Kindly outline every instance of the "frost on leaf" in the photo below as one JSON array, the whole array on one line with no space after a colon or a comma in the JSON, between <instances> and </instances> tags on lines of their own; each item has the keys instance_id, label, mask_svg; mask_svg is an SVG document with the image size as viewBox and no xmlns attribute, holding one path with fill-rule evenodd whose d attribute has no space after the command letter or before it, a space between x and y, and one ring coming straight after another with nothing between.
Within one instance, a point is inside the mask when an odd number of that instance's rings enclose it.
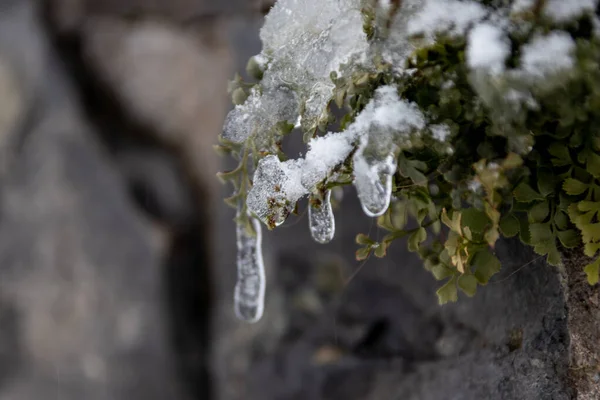
<instances>
[{"instance_id":1,"label":"frost on leaf","mask_svg":"<svg viewBox=\"0 0 600 400\"><path fill-rule=\"evenodd\" d=\"M254 176L254 184L251 190L248 194L247 203L248 209L270 227L272 228L283 223L295 206L295 203L307 192L300 183L300 177L302 173L302 161L291 160L281 163L277 157L278 156L270 155L260 161Z\"/></svg>"},{"instance_id":2,"label":"frost on leaf","mask_svg":"<svg viewBox=\"0 0 600 400\"><path fill-rule=\"evenodd\" d=\"M235 143L243 143L252 136L258 146L267 146L269 142L269 134L273 134L271 130L278 122L285 121L289 123L293 123L297 117L297 112L298 106L295 94L290 90L282 86L266 89L262 94L254 88L244 104L236 106L227 116L225 122L222 135L224 139L228 140Z\"/></svg>"},{"instance_id":3,"label":"frost on leaf","mask_svg":"<svg viewBox=\"0 0 600 400\"><path fill-rule=\"evenodd\" d=\"M333 239L335 232L335 222L331 204L331 191L327 190L323 196L317 195L311 195L308 212L309 224L310 231L313 239L319 243L325 244L329 242Z\"/></svg>"},{"instance_id":4,"label":"frost on leaf","mask_svg":"<svg viewBox=\"0 0 600 400\"><path fill-rule=\"evenodd\" d=\"M241 319L250 322L255 322L259 320L263 314L264 304L265 282L265 275L261 247L261 227L259 221L254 218L250 218L249 221L253 232L249 232L247 226L243 224L238 224L236 229L237 241L237 281L234 293L234 308L237 316Z\"/></svg>"}]
</instances>

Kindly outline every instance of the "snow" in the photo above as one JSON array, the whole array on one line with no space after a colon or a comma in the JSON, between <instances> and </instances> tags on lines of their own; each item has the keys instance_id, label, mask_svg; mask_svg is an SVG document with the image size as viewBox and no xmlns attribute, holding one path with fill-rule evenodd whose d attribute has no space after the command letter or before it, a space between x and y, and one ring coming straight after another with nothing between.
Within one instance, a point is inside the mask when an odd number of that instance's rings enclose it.
<instances>
[{"instance_id":1,"label":"snow","mask_svg":"<svg viewBox=\"0 0 600 400\"><path fill-rule=\"evenodd\" d=\"M375 126L383 130L393 129L405 134L413 129L419 129L423 128L425 123L423 115L416 105L400 99L394 86L387 85L379 87L375 92L375 95L373 100L367 104L363 111L359 114L350 129L357 132L363 133Z\"/></svg>"},{"instance_id":2,"label":"snow","mask_svg":"<svg viewBox=\"0 0 600 400\"><path fill-rule=\"evenodd\" d=\"M316 185L329 177L335 168L346 160L357 144L359 148L354 157L355 184L362 204L378 204L378 206L368 206L369 213L374 215L382 212L379 207L387 206L391 192L391 182L387 183L395 171L395 154L403 144L408 145L411 134L423 129L425 125L424 117L415 105L400 99L395 88L391 86L382 86L375 91L375 96L344 132L331 132L324 136L313 139L308 143L309 149L304 158L282 162L274 155L267 156L260 160L253 179L254 184L248 195L247 204L250 211L267 224L276 226L283 223L299 199L315 190ZM383 195L387 200L380 202Z\"/></svg>"},{"instance_id":3,"label":"snow","mask_svg":"<svg viewBox=\"0 0 600 400\"><path fill-rule=\"evenodd\" d=\"M558 22L567 22L578 18L587 13L593 14L599 0L547 0L543 11L544 15Z\"/></svg>"},{"instance_id":4,"label":"snow","mask_svg":"<svg viewBox=\"0 0 600 400\"><path fill-rule=\"evenodd\" d=\"M561 31L554 31L545 36L536 36L528 43L522 46L521 69L529 76L535 78L545 78L552 74L568 69L572 68L574 64L573 53L576 44L568 33Z\"/></svg>"},{"instance_id":5,"label":"snow","mask_svg":"<svg viewBox=\"0 0 600 400\"><path fill-rule=\"evenodd\" d=\"M493 74L499 74L505 71L505 61L510 54L510 43L505 32L496 26L486 22L476 25L469 33L466 53L467 65L472 69L481 69Z\"/></svg>"},{"instance_id":6,"label":"snow","mask_svg":"<svg viewBox=\"0 0 600 400\"><path fill-rule=\"evenodd\" d=\"M453 35L463 35L472 24L483 19L488 13L484 6L474 1L446 0L425 0L425 5L421 11L408 21L408 33L412 35L422 34L431 38L436 33L446 32Z\"/></svg>"},{"instance_id":7,"label":"snow","mask_svg":"<svg viewBox=\"0 0 600 400\"><path fill-rule=\"evenodd\" d=\"M266 136L271 133L271 129L280 121L285 121L292 123L296 121L298 113L298 109L297 96L290 90L284 87L275 87L275 88L263 90L262 94L256 89L252 90L248 98L244 104L236 106L227 116L225 121L222 135L224 139L237 143L242 143L254 136L257 146L268 141Z\"/></svg>"},{"instance_id":8,"label":"snow","mask_svg":"<svg viewBox=\"0 0 600 400\"><path fill-rule=\"evenodd\" d=\"M443 142L447 139L450 134L450 129L447 125L443 124L438 124L434 125L430 125L429 128L431 130L433 138L441 142Z\"/></svg>"},{"instance_id":9,"label":"snow","mask_svg":"<svg viewBox=\"0 0 600 400\"><path fill-rule=\"evenodd\" d=\"M515 0L512 6L511 11L513 13L518 13L526 11L532 10L535 5L535 0Z\"/></svg>"}]
</instances>

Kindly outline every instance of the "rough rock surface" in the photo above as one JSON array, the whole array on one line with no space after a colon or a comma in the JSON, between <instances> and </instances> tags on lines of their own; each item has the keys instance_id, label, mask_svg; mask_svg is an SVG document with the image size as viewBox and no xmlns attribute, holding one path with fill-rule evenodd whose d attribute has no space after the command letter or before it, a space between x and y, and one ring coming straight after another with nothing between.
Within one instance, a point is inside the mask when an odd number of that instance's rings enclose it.
<instances>
[{"instance_id":1,"label":"rough rock surface","mask_svg":"<svg viewBox=\"0 0 600 400\"><path fill-rule=\"evenodd\" d=\"M9 66L24 103L18 120L2 133L2 142L9 143L12 155L2 179L0 211L0 287L3 357L11 361L4 363L0 399L27 400L46 398L105 400L186 398L174 373L173 353L169 350L163 305L164 294L158 236L129 200L125 185L80 112L75 93L60 64L50 49L31 2L2 2L0 9L0 59ZM3 92L0 98L10 102L11 93Z\"/></svg>"},{"instance_id":2,"label":"rough rock surface","mask_svg":"<svg viewBox=\"0 0 600 400\"><path fill-rule=\"evenodd\" d=\"M352 258L353 233L369 231L369 221L364 218L344 218L340 215L359 215L359 206L348 201L338 213L338 236L330 246L318 247L310 242L306 220L264 238L268 246L269 285L265 318L255 326L237 326L227 339L227 377L222 381L237 384L224 386L225 399L465 399L571 399L572 394L568 388L568 338L566 309L557 271L514 243L504 243L497 249L504 264L502 274L472 299L462 297L457 304L441 308L437 306L434 294L436 283L419 264L419 260L398 245L386 260L370 260L360 268Z\"/></svg>"},{"instance_id":3,"label":"rough rock surface","mask_svg":"<svg viewBox=\"0 0 600 400\"><path fill-rule=\"evenodd\" d=\"M218 164L208 148L218 133L227 106L224 92L217 93L231 70L243 70L248 57L260 51L257 34L262 21L255 14L216 20L208 29L191 22L198 16L241 8L242 0L225 2L48 0L49 8L65 18L55 20L58 39L52 45L31 1L0 0L0 279L0 400L34 400L53 397L66 400L260 399L287 400L352 399L477 400L559 400L576 398L571 388L569 315L558 272L512 241L497 247L504 266L500 275L473 298L440 308L434 294L437 283L398 242L387 258L358 265L353 257L356 232L378 233L372 221L363 216L352 192L336 211L337 236L331 244L321 246L311 241L306 215L264 235L265 259L269 281L265 318L252 326L236 320L232 307L235 267L233 211L219 203L231 188L216 188L210 179ZM173 11L158 22L155 14L162 9ZM152 20L138 19L141 13L154 14ZM222 9L201 8L217 2ZM203 67L209 77L195 76Z\"/></svg>"}]
</instances>

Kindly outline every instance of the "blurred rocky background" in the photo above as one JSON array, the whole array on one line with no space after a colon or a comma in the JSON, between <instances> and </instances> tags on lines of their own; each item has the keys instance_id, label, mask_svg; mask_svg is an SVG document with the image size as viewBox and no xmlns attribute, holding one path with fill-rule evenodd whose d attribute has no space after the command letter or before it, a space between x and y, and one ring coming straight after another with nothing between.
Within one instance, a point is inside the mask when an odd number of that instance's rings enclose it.
<instances>
[{"instance_id":1,"label":"blurred rocky background","mask_svg":"<svg viewBox=\"0 0 600 400\"><path fill-rule=\"evenodd\" d=\"M266 312L260 323L248 325L236 320L231 306L236 264L233 213L220 200L231 189L220 185L213 175L228 164L212 152L229 104L225 85L235 71L243 71L247 59L261 50L258 34L268 2L255 0L0 0L0 333L0 400L213 400L339 400L574 399L568 371L570 337L567 308L558 272L513 242L505 242L497 249L504 262L502 273L473 299L463 298L456 305L438 307L434 292L437 284L413 256L398 245L385 260L354 261L354 237L358 231L378 235L374 222L363 216L351 190L336 211L338 234L333 243L323 246L311 242L306 219L301 217L264 236L268 281Z\"/></svg>"}]
</instances>

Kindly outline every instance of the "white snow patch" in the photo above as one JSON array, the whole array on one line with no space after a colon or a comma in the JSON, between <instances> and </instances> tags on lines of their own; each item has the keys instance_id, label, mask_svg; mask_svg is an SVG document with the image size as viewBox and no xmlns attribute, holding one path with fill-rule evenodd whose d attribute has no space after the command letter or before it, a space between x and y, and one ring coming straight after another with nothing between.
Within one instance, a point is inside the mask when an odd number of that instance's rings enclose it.
<instances>
[{"instance_id":1,"label":"white snow patch","mask_svg":"<svg viewBox=\"0 0 600 400\"><path fill-rule=\"evenodd\" d=\"M434 138L435 139L441 142L443 142L447 139L451 132L449 127L445 124L438 124L434 125L428 126L431 131Z\"/></svg>"},{"instance_id":2,"label":"white snow patch","mask_svg":"<svg viewBox=\"0 0 600 400\"><path fill-rule=\"evenodd\" d=\"M547 0L545 7L543 11L544 15L558 22L566 22L580 17L586 13L593 13L598 3L598 0Z\"/></svg>"},{"instance_id":3,"label":"white snow patch","mask_svg":"<svg viewBox=\"0 0 600 400\"><path fill-rule=\"evenodd\" d=\"M543 78L550 74L572 68L574 64L573 53L576 44L568 33L561 31L554 31L545 36L536 36L531 42L526 44L522 47L521 66L522 70L529 75L536 78Z\"/></svg>"},{"instance_id":4,"label":"white snow patch","mask_svg":"<svg viewBox=\"0 0 600 400\"><path fill-rule=\"evenodd\" d=\"M412 35L423 34L426 36L432 36L436 33L441 32L447 32L451 34L458 35L464 34L470 25L483 19L487 14L486 8L474 1L444 0L425 0L425 4L424 8L408 21L408 33Z\"/></svg>"},{"instance_id":5,"label":"white snow patch","mask_svg":"<svg viewBox=\"0 0 600 400\"><path fill-rule=\"evenodd\" d=\"M489 23L481 23L469 32L466 52L467 62L468 66L473 69L482 69L487 71L492 74L501 74L505 69L505 61L510 53L510 43L505 32L496 26Z\"/></svg>"}]
</instances>

